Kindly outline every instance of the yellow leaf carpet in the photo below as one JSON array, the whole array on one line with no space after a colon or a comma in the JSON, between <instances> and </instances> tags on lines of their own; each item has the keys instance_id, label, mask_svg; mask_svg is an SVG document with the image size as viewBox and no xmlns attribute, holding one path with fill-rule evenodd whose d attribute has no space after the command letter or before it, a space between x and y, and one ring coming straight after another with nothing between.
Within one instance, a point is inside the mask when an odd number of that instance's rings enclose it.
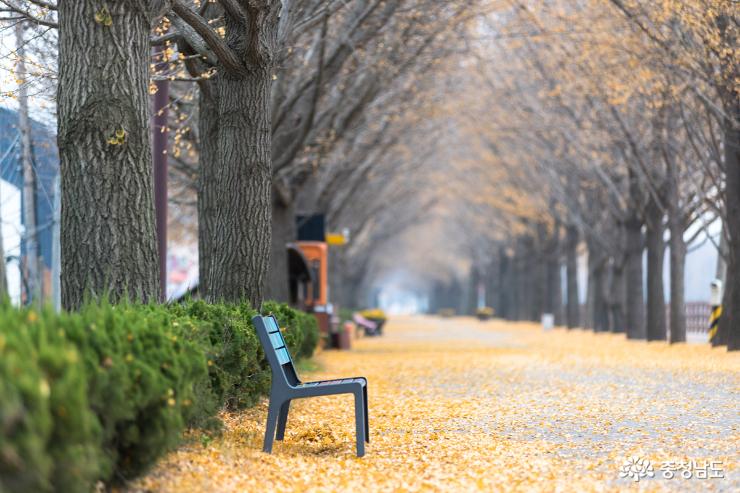
<instances>
[{"instance_id":1,"label":"yellow leaf carpet","mask_svg":"<svg viewBox=\"0 0 740 493\"><path fill-rule=\"evenodd\" d=\"M210 441L197 434L158 463L149 475L128 486L131 492L414 491L740 491L738 470L740 355L706 345L629 342L621 335L562 329L544 332L535 324L417 316L391 318L382 337L354 339L351 352L324 351L315 358L320 370L302 376L304 380L338 377L367 376L369 383L371 441L364 458L355 458L353 401L351 395L293 401L284 442L275 442L272 456L261 452L267 402L241 413L223 413L224 433ZM619 476L628 459L642 458L640 474Z\"/></svg>"}]
</instances>

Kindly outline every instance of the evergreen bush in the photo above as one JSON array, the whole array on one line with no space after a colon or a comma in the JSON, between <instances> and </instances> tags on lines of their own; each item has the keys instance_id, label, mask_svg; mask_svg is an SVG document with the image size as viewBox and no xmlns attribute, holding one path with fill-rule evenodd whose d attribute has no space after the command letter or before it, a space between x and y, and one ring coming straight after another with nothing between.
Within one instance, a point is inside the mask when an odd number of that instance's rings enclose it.
<instances>
[{"instance_id":1,"label":"evergreen bush","mask_svg":"<svg viewBox=\"0 0 740 493\"><path fill-rule=\"evenodd\" d=\"M238 409L255 404L270 388L270 372L251 320L258 313L246 304L213 304L190 300L181 304L157 305L86 303L78 312L58 314L49 309L39 311L15 308L0 301L0 493L33 491L90 492L100 479L106 483L120 483L145 471L159 456L178 443L185 426L211 427L217 421L216 412L221 408ZM277 303L266 302L264 311L274 313L284 328L286 340L295 358L311 357L319 335L314 317Z\"/></svg>"}]
</instances>

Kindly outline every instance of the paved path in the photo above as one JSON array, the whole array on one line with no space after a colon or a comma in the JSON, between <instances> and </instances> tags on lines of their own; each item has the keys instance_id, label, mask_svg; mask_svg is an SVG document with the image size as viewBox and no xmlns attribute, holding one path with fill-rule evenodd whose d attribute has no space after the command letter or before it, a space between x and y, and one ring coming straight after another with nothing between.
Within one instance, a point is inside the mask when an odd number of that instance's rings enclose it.
<instances>
[{"instance_id":1,"label":"paved path","mask_svg":"<svg viewBox=\"0 0 740 493\"><path fill-rule=\"evenodd\" d=\"M365 458L355 459L351 396L340 396L298 402L291 410L285 443L276 443L273 456L260 453L266 405L237 414L225 415L226 432L206 447L195 443L170 454L150 475L133 486L132 491L362 491L542 491L666 490L671 491L740 491L740 474L738 470L740 355L699 345L628 342L618 335L559 330L544 333L533 325L430 317L402 317L391 320L383 337L357 340L351 352L324 351L317 359L323 369L311 378L364 375L369 379L372 440ZM647 474L638 481L620 477L620 469L630 457L650 460L653 476L643 461L634 468ZM723 475L724 479L697 479L697 475Z\"/></svg>"}]
</instances>

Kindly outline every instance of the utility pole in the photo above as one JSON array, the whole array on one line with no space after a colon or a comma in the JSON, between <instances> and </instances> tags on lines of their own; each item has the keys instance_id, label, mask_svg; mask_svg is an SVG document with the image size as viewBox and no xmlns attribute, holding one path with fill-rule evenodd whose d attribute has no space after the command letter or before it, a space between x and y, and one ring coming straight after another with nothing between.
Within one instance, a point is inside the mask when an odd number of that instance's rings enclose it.
<instances>
[{"instance_id":1,"label":"utility pole","mask_svg":"<svg viewBox=\"0 0 740 493\"><path fill-rule=\"evenodd\" d=\"M29 304L40 300L40 292L37 233L35 179L32 155L32 132L28 106L27 75L25 63L25 51L23 35L24 28L21 22L15 26L17 60L16 73L19 86L19 128L21 136L21 156L23 179L23 189L22 196L23 208L25 252L25 272L27 289L25 302Z\"/></svg>"}]
</instances>

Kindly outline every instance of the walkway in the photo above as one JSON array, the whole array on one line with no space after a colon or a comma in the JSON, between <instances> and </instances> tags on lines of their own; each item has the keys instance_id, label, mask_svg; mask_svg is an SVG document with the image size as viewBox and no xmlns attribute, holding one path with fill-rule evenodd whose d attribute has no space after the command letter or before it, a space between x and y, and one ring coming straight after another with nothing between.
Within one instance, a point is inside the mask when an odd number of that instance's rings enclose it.
<instances>
[{"instance_id":1,"label":"walkway","mask_svg":"<svg viewBox=\"0 0 740 493\"><path fill-rule=\"evenodd\" d=\"M325 351L316 358L322 369L310 378L365 375L369 378L371 439L365 458L354 458L354 430L351 395L299 401L291 409L285 443L276 442L272 456L261 453L266 405L225 417L226 429L222 437L207 444L197 439L166 457L150 475L136 483L131 491L195 492L334 491L601 491L605 490L740 491L740 474L738 470L740 355L702 345L669 346L659 343L629 342L619 335L559 330L544 333L537 326L496 321L483 323L465 318L402 317L391 320L383 337L356 340L352 352ZM646 462L636 467L646 474L638 482L618 475L626 459L634 456L651 460L653 478ZM696 478L703 475L724 475L724 479Z\"/></svg>"}]
</instances>

